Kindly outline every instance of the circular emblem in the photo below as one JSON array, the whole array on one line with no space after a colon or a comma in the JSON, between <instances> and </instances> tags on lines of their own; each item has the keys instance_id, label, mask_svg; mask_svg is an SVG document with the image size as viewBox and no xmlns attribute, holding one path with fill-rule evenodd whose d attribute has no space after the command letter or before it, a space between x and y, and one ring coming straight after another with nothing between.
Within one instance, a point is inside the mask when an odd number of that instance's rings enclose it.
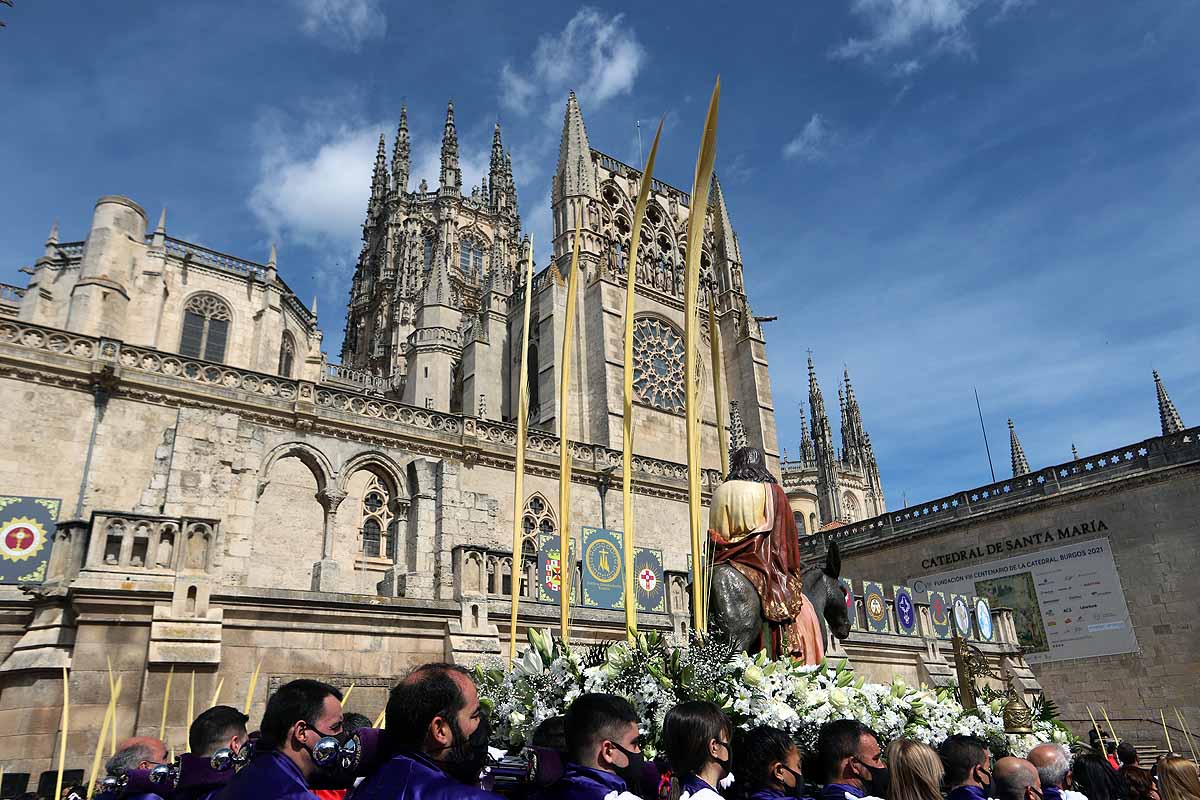
<instances>
[{"instance_id":1,"label":"circular emblem","mask_svg":"<svg viewBox=\"0 0 1200 800\"><path fill-rule=\"evenodd\" d=\"M970 612L967 603L961 597L955 599L953 608L955 623L958 630L959 634L965 636L969 634L971 626L970 623Z\"/></svg>"},{"instance_id":2,"label":"circular emblem","mask_svg":"<svg viewBox=\"0 0 1200 800\"><path fill-rule=\"evenodd\" d=\"M904 590L897 593L895 600L895 606L897 614L897 618L900 625L905 631L911 631L915 624L915 615L912 600L908 591Z\"/></svg>"},{"instance_id":3,"label":"circular emblem","mask_svg":"<svg viewBox=\"0 0 1200 800\"><path fill-rule=\"evenodd\" d=\"M0 531L0 556L7 560L18 561L27 559L34 556L40 551L46 540L46 534L42 526L34 519L27 517L21 517L9 521Z\"/></svg>"},{"instance_id":4,"label":"circular emblem","mask_svg":"<svg viewBox=\"0 0 1200 800\"><path fill-rule=\"evenodd\" d=\"M884 606L882 597L875 595L871 595L866 601L866 613L870 614L872 619L877 622L883 619L883 615L887 613L887 606Z\"/></svg>"},{"instance_id":5,"label":"circular emblem","mask_svg":"<svg viewBox=\"0 0 1200 800\"><path fill-rule=\"evenodd\" d=\"M637 578L639 585L643 592L649 593L654 591L658 583L657 577L654 571L649 568L644 568L638 573Z\"/></svg>"},{"instance_id":6,"label":"circular emblem","mask_svg":"<svg viewBox=\"0 0 1200 800\"><path fill-rule=\"evenodd\" d=\"M990 609L985 599L979 598L976 602L976 616L979 629L980 637L987 641L991 641L993 634L993 623L990 613Z\"/></svg>"},{"instance_id":7,"label":"circular emblem","mask_svg":"<svg viewBox=\"0 0 1200 800\"><path fill-rule=\"evenodd\" d=\"M589 544L585 556L586 566L590 575L599 583L610 583L617 577L621 562L621 556L614 544L606 539L596 539Z\"/></svg>"}]
</instances>

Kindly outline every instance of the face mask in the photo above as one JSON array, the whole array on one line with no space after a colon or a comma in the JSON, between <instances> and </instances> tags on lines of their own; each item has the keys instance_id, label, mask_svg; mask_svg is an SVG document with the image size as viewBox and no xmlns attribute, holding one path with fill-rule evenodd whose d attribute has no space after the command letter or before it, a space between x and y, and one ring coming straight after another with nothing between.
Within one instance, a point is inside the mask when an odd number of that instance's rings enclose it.
<instances>
[{"instance_id":1,"label":"face mask","mask_svg":"<svg viewBox=\"0 0 1200 800\"><path fill-rule=\"evenodd\" d=\"M788 797L795 798L802 798L806 797L803 777L801 773L794 770L784 764L780 764L786 771L792 775L795 783L791 786L784 786Z\"/></svg>"},{"instance_id":2,"label":"face mask","mask_svg":"<svg viewBox=\"0 0 1200 800\"><path fill-rule=\"evenodd\" d=\"M713 741L720 746L723 747L727 757L723 759L720 759L710 755L711 760L721 767L722 772L722 776L728 776L731 772L731 760L730 756L731 752L730 743L717 739Z\"/></svg>"},{"instance_id":3,"label":"face mask","mask_svg":"<svg viewBox=\"0 0 1200 800\"><path fill-rule=\"evenodd\" d=\"M482 716L477 727L469 737L463 737L456 720L452 721L451 725L455 740L448 750L446 757L441 766L446 773L460 782L472 786L478 785L480 774L487 761L491 732L490 721L486 716Z\"/></svg>"},{"instance_id":4,"label":"face mask","mask_svg":"<svg viewBox=\"0 0 1200 800\"><path fill-rule=\"evenodd\" d=\"M626 756L628 762L626 766L613 768L614 772L624 781L628 790L632 793L636 794L640 793L644 770L643 765L643 754L639 752L633 752L626 749L617 743L612 741L614 747Z\"/></svg>"},{"instance_id":5,"label":"face mask","mask_svg":"<svg viewBox=\"0 0 1200 800\"><path fill-rule=\"evenodd\" d=\"M991 779L991 771L980 768L978 774L981 787L986 790L990 787Z\"/></svg>"},{"instance_id":6,"label":"face mask","mask_svg":"<svg viewBox=\"0 0 1200 800\"><path fill-rule=\"evenodd\" d=\"M859 763L868 770L871 778L863 780L863 787L865 792L869 795L880 798L886 798L889 787L890 779L890 773L887 767L875 767L859 759Z\"/></svg>"}]
</instances>

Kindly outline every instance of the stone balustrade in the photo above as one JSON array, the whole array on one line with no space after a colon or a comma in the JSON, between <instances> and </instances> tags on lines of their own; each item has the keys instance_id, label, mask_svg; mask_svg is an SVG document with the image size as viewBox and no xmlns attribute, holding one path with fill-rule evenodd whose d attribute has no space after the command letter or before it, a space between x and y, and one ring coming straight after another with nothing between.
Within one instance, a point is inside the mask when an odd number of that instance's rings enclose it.
<instances>
[{"instance_id":1,"label":"stone balustrade","mask_svg":"<svg viewBox=\"0 0 1200 800\"><path fill-rule=\"evenodd\" d=\"M168 576L179 572L210 573L213 566L214 549L220 521L208 519L179 518L98 510L92 515L87 549L81 565L63 564L57 569L62 574L76 571L113 572Z\"/></svg>"},{"instance_id":2,"label":"stone balustrade","mask_svg":"<svg viewBox=\"0 0 1200 800\"><path fill-rule=\"evenodd\" d=\"M1192 461L1200 457L1200 428L1192 428L1177 433L1149 439L1015 477L998 481L931 501L910 506L801 539L801 553L807 562L822 559L829 542L836 542L843 553L862 547L872 547L889 540L912 537L931 532L943 524L974 515L1008 508L1035 498L1106 482L1167 465Z\"/></svg>"},{"instance_id":3,"label":"stone balustrade","mask_svg":"<svg viewBox=\"0 0 1200 800\"><path fill-rule=\"evenodd\" d=\"M457 546L453 552L454 583L461 597L484 596L500 601L512 600L512 551L470 546ZM690 595L688 589L688 577L686 573L667 570L664 576L667 585L666 598L666 613L672 615L690 615ZM520 594L521 602L539 603L537 588L537 555L527 550L522 554ZM575 561L572 584L572 605L581 606L582 569L580 562ZM612 610L612 614L624 614Z\"/></svg>"}]
</instances>

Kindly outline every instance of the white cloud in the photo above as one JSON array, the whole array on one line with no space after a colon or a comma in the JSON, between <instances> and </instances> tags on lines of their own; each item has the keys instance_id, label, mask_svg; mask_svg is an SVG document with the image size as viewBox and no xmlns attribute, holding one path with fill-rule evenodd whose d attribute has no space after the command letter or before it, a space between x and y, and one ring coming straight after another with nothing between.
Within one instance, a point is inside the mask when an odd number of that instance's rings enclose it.
<instances>
[{"instance_id":1,"label":"white cloud","mask_svg":"<svg viewBox=\"0 0 1200 800\"><path fill-rule=\"evenodd\" d=\"M869 31L866 37L852 37L831 51L832 57L850 60L859 59L868 62L898 58L890 67L892 77L908 78L923 65L925 60L912 56L914 52L934 54L947 53L962 56L973 56L974 44L969 28L970 17L985 6L996 11L990 21L997 21L1022 8L1032 5L1035 0L853 0L850 11L865 24Z\"/></svg>"},{"instance_id":2,"label":"white cloud","mask_svg":"<svg viewBox=\"0 0 1200 800\"><path fill-rule=\"evenodd\" d=\"M784 158L797 159L809 162L814 162L822 160L827 157L829 148L834 139L834 135L828 123L820 113L814 113L799 134L787 143L783 149Z\"/></svg>"},{"instance_id":3,"label":"white cloud","mask_svg":"<svg viewBox=\"0 0 1200 800\"><path fill-rule=\"evenodd\" d=\"M370 193L372 173L380 132L394 129L394 123L358 121L343 108L318 108L310 119L298 121L274 111L261 121L256 132L260 155L260 175L248 201L251 210L276 239L290 238L341 256L356 253ZM415 190L423 177L436 188L440 172L440 136L417 138L413 149L409 188ZM480 183L487 171L490 152L485 148L465 147L460 130L460 162L465 193ZM389 172L394 134L389 133L385 146Z\"/></svg>"},{"instance_id":4,"label":"white cloud","mask_svg":"<svg viewBox=\"0 0 1200 800\"><path fill-rule=\"evenodd\" d=\"M379 4L379 0L297 0L302 16L299 28L306 34L338 49L358 51L366 41L383 37L386 32L387 19Z\"/></svg>"},{"instance_id":5,"label":"white cloud","mask_svg":"<svg viewBox=\"0 0 1200 800\"><path fill-rule=\"evenodd\" d=\"M293 236L306 244L352 246L359 234L369 197L374 157L381 126L368 124L329 126L321 122L311 122L297 134L296 128L276 116L260 124L258 134L260 150L260 177L248 200L251 210L275 237Z\"/></svg>"},{"instance_id":6,"label":"white cloud","mask_svg":"<svg viewBox=\"0 0 1200 800\"><path fill-rule=\"evenodd\" d=\"M534 50L531 63L525 73L506 63L501 70L501 97L506 106L517 111L529 111L531 100L540 94L557 97L568 89L575 89L591 103L602 103L616 96L629 93L645 59L646 52L632 28L625 23L623 13L610 16L593 7L582 7L560 32L543 34Z\"/></svg>"}]
</instances>

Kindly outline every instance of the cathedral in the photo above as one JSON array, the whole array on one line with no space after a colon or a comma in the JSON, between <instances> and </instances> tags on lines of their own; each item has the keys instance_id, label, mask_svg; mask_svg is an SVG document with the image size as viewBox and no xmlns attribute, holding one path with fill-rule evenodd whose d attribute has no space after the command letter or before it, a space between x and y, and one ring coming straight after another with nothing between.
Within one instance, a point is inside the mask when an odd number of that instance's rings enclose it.
<instances>
[{"instance_id":1,"label":"cathedral","mask_svg":"<svg viewBox=\"0 0 1200 800\"><path fill-rule=\"evenodd\" d=\"M592 147L577 97L566 100L558 162L551 188L552 258L524 280L531 241L523 233L511 158L496 125L487 175L479 186L464 188L453 107L447 107L437 185L412 181L407 113L402 109L389 164L385 138L376 155L359 256L349 291L340 363L328 360L315 306L297 297L274 246L264 261L234 255L171 235L165 209L154 223L138 202L123 196L101 196L83 236L64 237L56 224L22 285L0 290L0 402L7 411L0 508L18 501L58 513L44 533L50 556L35 569L13 562L23 585L0 585L0 713L18 721L0 735L0 758L13 769L41 769L54 749L54 719L25 710L51 707L63 667L80 686L71 701L85 731L107 702L108 672L127 687L117 706L124 736L159 714L167 675L191 671L199 693L242 692L261 661L265 691L296 673L356 682L358 703L381 703L387 676L428 658L469 662L497 654L508 637L508 607L514 588L522 599L518 628L547 627L558 614L545 592L538 561L564 525L580 548L587 530L622 518L622 494L609 491L621 469L624 304L639 170ZM813 378L813 433L800 462L780 462L764 334L745 291L742 256L724 190L714 178L701 249L701 484L705 499L722 480L717 414L727 414L732 443L759 446L786 487L804 532L883 507L878 473L848 385L839 454ZM688 508L683 379L684 260L690 194L655 179L635 267L633 484L640 585L650 598L638 617L645 629L682 632L690 625ZM558 391L571 254L577 226L582 229L568 436L573 464L570 514L558 508ZM524 298L531 298L528 383L530 428L524 498L512 496ZM573 631L580 642L613 637L625 628L622 610L589 602L580 589L583 566L575 555ZM181 709L166 718L168 740L184 735ZM93 745L73 733L68 748L72 761ZM514 516L526 534L518 554L510 542Z\"/></svg>"}]
</instances>

